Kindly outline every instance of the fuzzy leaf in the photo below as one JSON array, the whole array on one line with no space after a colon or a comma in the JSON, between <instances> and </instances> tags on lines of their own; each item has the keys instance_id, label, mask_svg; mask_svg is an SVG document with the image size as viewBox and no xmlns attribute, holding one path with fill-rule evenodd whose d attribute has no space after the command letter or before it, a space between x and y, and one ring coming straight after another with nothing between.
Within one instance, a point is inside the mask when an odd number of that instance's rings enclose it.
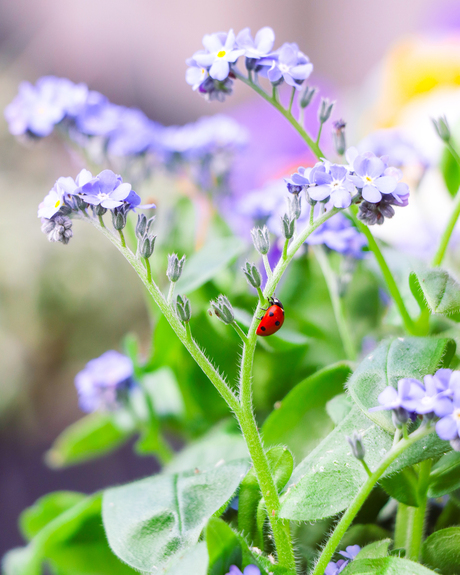
<instances>
[{"instance_id":1,"label":"fuzzy leaf","mask_svg":"<svg viewBox=\"0 0 460 575\"><path fill-rule=\"evenodd\" d=\"M389 547L392 542L390 538L374 542L369 544L362 548L357 557L358 560L367 559L371 559L385 557L388 555L388 551Z\"/></svg>"},{"instance_id":2,"label":"fuzzy leaf","mask_svg":"<svg viewBox=\"0 0 460 575\"><path fill-rule=\"evenodd\" d=\"M441 571L443 575L458 575L460 564L460 527L451 527L435 532L427 538L423 544L422 551L422 560L428 566Z\"/></svg>"},{"instance_id":3,"label":"fuzzy leaf","mask_svg":"<svg viewBox=\"0 0 460 575\"><path fill-rule=\"evenodd\" d=\"M177 556L196 544L202 530L209 519L227 503L235 492L248 470L250 464L245 460L239 460L220 465L206 472L198 472L192 471L169 475L154 476L119 487L108 489L103 495L103 520L109 544L115 554L129 565L138 570L151 572L168 566Z\"/></svg>"},{"instance_id":4,"label":"fuzzy leaf","mask_svg":"<svg viewBox=\"0 0 460 575\"><path fill-rule=\"evenodd\" d=\"M418 507L419 505L417 493L418 487L418 479L417 475L412 467L407 467L398 473L381 479L380 484L388 494L399 502L407 506Z\"/></svg>"},{"instance_id":5,"label":"fuzzy leaf","mask_svg":"<svg viewBox=\"0 0 460 575\"><path fill-rule=\"evenodd\" d=\"M342 572L343 575L433 575L434 572L419 564L408 560L395 557L384 557L386 558L363 559L356 559L348 564L348 565Z\"/></svg>"},{"instance_id":6,"label":"fuzzy leaf","mask_svg":"<svg viewBox=\"0 0 460 575\"><path fill-rule=\"evenodd\" d=\"M242 561L242 550L236 535L227 523L218 518L211 518L208 523L206 530L206 540L209 558L209 575L222 575L228 572L231 565L241 565Z\"/></svg>"},{"instance_id":7,"label":"fuzzy leaf","mask_svg":"<svg viewBox=\"0 0 460 575\"><path fill-rule=\"evenodd\" d=\"M414 286L412 291L416 291L418 283L418 288L422 293L431 312L446 315L458 314L460 311L460 284L452 277L448 271L441 269L429 269L412 272L410 280Z\"/></svg>"},{"instance_id":8,"label":"fuzzy leaf","mask_svg":"<svg viewBox=\"0 0 460 575\"><path fill-rule=\"evenodd\" d=\"M167 575L183 575L187 574L200 575L208 575L208 562L209 562L206 542L202 541L195 546L188 550L182 555L174 563L166 572Z\"/></svg>"},{"instance_id":9,"label":"fuzzy leaf","mask_svg":"<svg viewBox=\"0 0 460 575\"><path fill-rule=\"evenodd\" d=\"M428 492L429 497L439 497L452 492L460 488L460 452L453 451L446 454L433 466L430 476L430 484Z\"/></svg>"}]
</instances>

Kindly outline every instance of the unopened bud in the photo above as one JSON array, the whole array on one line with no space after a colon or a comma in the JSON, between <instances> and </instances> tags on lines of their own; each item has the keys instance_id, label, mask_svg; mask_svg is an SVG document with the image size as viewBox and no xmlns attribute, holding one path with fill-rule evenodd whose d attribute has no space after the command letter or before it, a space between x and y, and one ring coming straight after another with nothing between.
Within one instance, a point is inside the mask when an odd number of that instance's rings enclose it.
<instances>
[{"instance_id":1,"label":"unopened bud","mask_svg":"<svg viewBox=\"0 0 460 575\"><path fill-rule=\"evenodd\" d=\"M216 301L211 301L210 303L215 315L224 323L228 325L234 322L234 314L232 306L226 296L220 295L219 296Z\"/></svg>"},{"instance_id":2,"label":"unopened bud","mask_svg":"<svg viewBox=\"0 0 460 575\"><path fill-rule=\"evenodd\" d=\"M94 214L99 217L99 216L103 216L107 211L108 210L100 205L93 205L92 208Z\"/></svg>"},{"instance_id":3,"label":"unopened bud","mask_svg":"<svg viewBox=\"0 0 460 575\"><path fill-rule=\"evenodd\" d=\"M191 318L191 307L189 299L185 296L178 295L176 299L176 311L178 316L181 321L185 322L189 322Z\"/></svg>"},{"instance_id":4,"label":"unopened bud","mask_svg":"<svg viewBox=\"0 0 460 575\"><path fill-rule=\"evenodd\" d=\"M432 119L433 124L439 136L444 142L448 143L451 138L451 134L449 125L446 116L441 116L436 120Z\"/></svg>"},{"instance_id":5,"label":"unopened bud","mask_svg":"<svg viewBox=\"0 0 460 575\"><path fill-rule=\"evenodd\" d=\"M301 199L300 195L296 194L292 194L294 195L288 197L289 213L291 219L297 219L300 217L301 213Z\"/></svg>"},{"instance_id":6,"label":"unopened bud","mask_svg":"<svg viewBox=\"0 0 460 575\"><path fill-rule=\"evenodd\" d=\"M251 233L254 245L258 252L263 255L267 254L270 248L270 244L269 231L265 225L263 228L252 228Z\"/></svg>"},{"instance_id":7,"label":"unopened bud","mask_svg":"<svg viewBox=\"0 0 460 575\"><path fill-rule=\"evenodd\" d=\"M345 153L346 147L345 131L346 123L342 120L334 122L334 130L333 132L335 148L338 155L342 155Z\"/></svg>"},{"instance_id":8,"label":"unopened bud","mask_svg":"<svg viewBox=\"0 0 460 575\"><path fill-rule=\"evenodd\" d=\"M120 208L116 208L112 210L111 215L112 213L112 221L113 227L117 230L122 230L126 225L127 214L127 210L122 206Z\"/></svg>"},{"instance_id":9,"label":"unopened bud","mask_svg":"<svg viewBox=\"0 0 460 575\"><path fill-rule=\"evenodd\" d=\"M249 262L246 262L244 267L242 269L246 277L248 282L251 286L255 288L260 288L262 279L261 275L256 265Z\"/></svg>"},{"instance_id":10,"label":"unopened bud","mask_svg":"<svg viewBox=\"0 0 460 575\"><path fill-rule=\"evenodd\" d=\"M168 260L167 275L168 279L172 282L177 282L181 276L184 263L186 258L184 254L180 260L176 254L168 254Z\"/></svg>"},{"instance_id":11,"label":"unopened bud","mask_svg":"<svg viewBox=\"0 0 460 575\"><path fill-rule=\"evenodd\" d=\"M308 107L312 100L316 92L316 88L306 86L305 90L301 98L300 103L301 108L305 108Z\"/></svg>"},{"instance_id":12,"label":"unopened bud","mask_svg":"<svg viewBox=\"0 0 460 575\"><path fill-rule=\"evenodd\" d=\"M395 426L399 429L400 429L409 421L410 417L410 416L409 412L405 409L401 407L397 408L392 411L392 420Z\"/></svg>"},{"instance_id":13,"label":"unopened bud","mask_svg":"<svg viewBox=\"0 0 460 575\"><path fill-rule=\"evenodd\" d=\"M363 439L362 435L355 431L352 436L353 437L345 436L351 448L354 457L359 460L364 460L365 454L365 449L363 443Z\"/></svg>"},{"instance_id":14,"label":"unopened bud","mask_svg":"<svg viewBox=\"0 0 460 575\"><path fill-rule=\"evenodd\" d=\"M285 239L290 239L293 237L295 229L295 218L291 218L288 214L286 214L281 218L282 226L282 232Z\"/></svg>"},{"instance_id":15,"label":"unopened bud","mask_svg":"<svg viewBox=\"0 0 460 575\"><path fill-rule=\"evenodd\" d=\"M257 58L249 58L247 57L245 61L245 64L248 71L251 71L255 69L259 61L259 59Z\"/></svg>"},{"instance_id":16,"label":"unopened bud","mask_svg":"<svg viewBox=\"0 0 460 575\"><path fill-rule=\"evenodd\" d=\"M135 232L138 239L142 239L145 234L150 234L153 223L155 219L155 216L149 219L143 214L139 214Z\"/></svg>"},{"instance_id":17,"label":"unopened bud","mask_svg":"<svg viewBox=\"0 0 460 575\"><path fill-rule=\"evenodd\" d=\"M335 102L330 102L330 100L326 98L322 98L321 101L318 117L321 124L324 124L330 118Z\"/></svg>"},{"instance_id":18,"label":"unopened bud","mask_svg":"<svg viewBox=\"0 0 460 575\"><path fill-rule=\"evenodd\" d=\"M154 250L154 246L156 238L156 235L149 236L147 235L138 241L138 250L141 257L146 259L150 258Z\"/></svg>"}]
</instances>

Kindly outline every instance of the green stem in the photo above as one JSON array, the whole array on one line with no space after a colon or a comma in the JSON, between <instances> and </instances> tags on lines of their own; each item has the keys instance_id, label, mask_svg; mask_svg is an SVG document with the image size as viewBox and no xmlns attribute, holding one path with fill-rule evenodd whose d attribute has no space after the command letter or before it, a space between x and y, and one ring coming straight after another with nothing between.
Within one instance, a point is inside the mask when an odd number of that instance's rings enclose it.
<instances>
[{"instance_id":1,"label":"green stem","mask_svg":"<svg viewBox=\"0 0 460 575\"><path fill-rule=\"evenodd\" d=\"M101 231L115 246L129 262L140 278L149 292L152 298L178 337L195 361L217 389L229 406L231 410L238 414L240 410L239 404L237 399L225 381L195 342L190 333L189 328L184 327L182 323L169 305L158 287L153 280L149 281L148 274L139 260L129 249L121 245L114 234L106 228L100 226L96 220L92 219L93 225Z\"/></svg>"},{"instance_id":2,"label":"green stem","mask_svg":"<svg viewBox=\"0 0 460 575\"><path fill-rule=\"evenodd\" d=\"M175 286L175 282L170 282L169 290L168 291L167 302L170 306L173 299L173 297Z\"/></svg>"},{"instance_id":3,"label":"green stem","mask_svg":"<svg viewBox=\"0 0 460 575\"><path fill-rule=\"evenodd\" d=\"M246 335L237 323L235 321L231 323L232 326L240 337L242 339L243 343L247 343L247 337Z\"/></svg>"},{"instance_id":4,"label":"green stem","mask_svg":"<svg viewBox=\"0 0 460 575\"><path fill-rule=\"evenodd\" d=\"M267 274L267 278L270 278L272 275L272 271L268 258L267 254L263 254L262 257L265 269Z\"/></svg>"},{"instance_id":5,"label":"green stem","mask_svg":"<svg viewBox=\"0 0 460 575\"><path fill-rule=\"evenodd\" d=\"M383 275L388 288L402 318L405 327L408 332L413 335L419 335L417 327L408 312L406 308L398 287L391 271L379 247L368 226L362 223L356 216L358 208L354 205L350 207L350 212L354 222L358 229L366 236L370 250L372 250Z\"/></svg>"},{"instance_id":6,"label":"green stem","mask_svg":"<svg viewBox=\"0 0 460 575\"><path fill-rule=\"evenodd\" d=\"M347 359L355 361L357 355L355 345L345 315L343 301L339 293L337 277L331 266L328 258L323 247L320 245L314 247L314 252L317 260L320 266L327 285L332 304L337 325Z\"/></svg>"},{"instance_id":7,"label":"green stem","mask_svg":"<svg viewBox=\"0 0 460 575\"><path fill-rule=\"evenodd\" d=\"M259 298L259 305L262 306L266 306L267 302L260 287L258 287L257 290Z\"/></svg>"},{"instance_id":8,"label":"green stem","mask_svg":"<svg viewBox=\"0 0 460 575\"><path fill-rule=\"evenodd\" d=\"M447 143L446 141L446 146L449 150L459 166L460 166L460 157L456 150L450 141L448 141Z\"/></svg>"},{"instance_id":9,"label":"green stem","mask_svg":"<svg viewBox=\"0 0 460 575\"><path fill-rule=\"evenodd\" d=\"M318 133L316 141L317 146L318 145L320 140L323 126L323 122L322 124L321 122L318 131Z\"/></svg>"},{"instance_id":10,"label":"green stem","mask_svg":"<svg viewBox=\"0 0 460 575\"><path fill-rule=\"evenodd\" d=\"M419 470L419 480L417 493L419 505L414 512L411 532L406 553L406 557L414 561L419 561L423 539L425 531L425 524L427 504L427 493L430 481L430 476L432 464L432 460L428 459L420 463Z\"/></svg>"},{"instance_id":11,"label":"green stem","mask_svg":"<svg viewBox=\"0 0 460 575\"><path fill-rule=\"evenodd\" d=\"M407 549L407 538L410 528L410 524L413 514L414 508L405 505L401 503L398 503L398 508L396 516L395 528L394 533L394 547L397 549Z\"/></svg>"},{"instance_id":12,"label":"green stem","mask_svg":"<svg viewBox=\"0 0 460 575\"><path fill-rule=\"evenodd\" d=\"M283 247L282 258L285 259L287 258L287 254L289 243L289 239L286 239L284 244Z\"/></svg>"},{"instance_id":13,"label":"green stem","mask_svg":"<svg viewBox=\"0 0 460 575\"><path fill-rule=\"evenodd\" d=\"M103 216L99 215L98 217L99 221L101 227L105 227L105 224L103 220Z\"/></svg>"},{"instance_id":14,"label":"green stem","mask_svg":"<svg viewBox=\"0 0 460 575\"><path fill-rule=\"evenodd\" d=\"M148 258L144 258L144 262L146 270L147 278L148 283L151 284L152 282L152 278L150 262Z\"/></svg>"},{"instance_id":15,"label":"green stem","mask_svg":"<svg viewBox=\"0 0 460 575\"><path fill-rule=\"evenodd\" d=\"M357 494L337 525L332 535L325 546L311 575L323 575L326 568L344 535L374 487L380 478L393 462L408 448L416 442L434 431L434 427L423 426L410 435L408 439L403 439L393 446L386 456L374 472L368 478Z\"/></svg>"},{"instance_id":16,"label":"green stem","mask_svg":"<svg viewBox=\"0 0 460 575\"><path fill-rule=\"evenodd\" d=\"M292 110L294 99L296 92L296 88L294 87L293 86L292 90L289 104L288 111L291 115L292 114Z\"/></svg>"},{"instance_id":17,"label":"green stem","mask_svg":"<svg viewBox=\"0 0 460 575\"><path fill-rule=\"evenodd\" d=\"M303 139L318 159L325 157L324 154L319 146L310 136L299 122L294 117L290 112L281 105L277 98L269 95L258 85L247 78L237 70L233 69L233 71L236 77L255 91L263 98L278 110L290 123ZM276 96L276 91L274 87L274 93Z\"/></svg>"},{"instance_id":18,"label":"green stem","mask_svg":"<svg viewBox=\"0 0 460 575\"><path fill-rule=\"evenodd\" d=\"M444 257L455 226L460 215L460 191L458 191L456 196L452 213L449 219L446 227L441 237L440 243L432 262L432 266L436 267L440 266L442 262Z\"/></svg>"},{"instance_id":19,"label":"green stem","mask_svg":"<svg viewBox=\"0 0 460 575\"><path fill-rule=\"evenodd\" d=\"M122 230L118 230L122 247L126 248L126 243L123 232Z\"/></svg>"}]
</instances>

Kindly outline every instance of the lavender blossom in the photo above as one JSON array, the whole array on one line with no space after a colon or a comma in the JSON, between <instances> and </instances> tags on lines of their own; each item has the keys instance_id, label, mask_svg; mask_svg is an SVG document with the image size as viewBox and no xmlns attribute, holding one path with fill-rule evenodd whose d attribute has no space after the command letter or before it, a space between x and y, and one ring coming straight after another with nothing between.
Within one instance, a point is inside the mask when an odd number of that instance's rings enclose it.
<instances>
[{"instance_id":1,"label":"lavender blossom","mask_svg":"<svg viewBox=\"0 0 460 575\"><path fill-rule=\"evenodd\" d=\"M57 180L53 187L41 203L40 203L38 211L38 217L50 219L54 215L58 213L67 203L71 203L71 198L76 194L80 187L89 182L93 176L87 169L82 169L74 181L72 177L62 177Z\"/></svg>"},{"instance_id":2,"label":"lavender blossom","mask_svg":"<svg viewBox=\"0 0 460 575\"><path fill-rule=\"evenodd\" d=\"M400 380L399 379L397 391L393 386L388 386L379 394L378 399L380 406L371 408L368 411L373 412L383 410L396 410L402 408L409 412L415 411L412 409L415 401L421 399L425 396L425 391L421 382L413 378L404 378Z\"/></svg>"},{"instance_id":3,"label":"lavender blossom","mask_svg":"<svg viewBox=\"0 0 460 575\"><path fill-rule=\"evenodd\" d=\"M283 180L287 183L288 192L297 194L307 187L311 184L310 175L312 168L299 167L296 173L292 174L290 178L286 178Z\"/></svg>"},{"instance_id":4,"label":"lavender blossom","mask_svg":"<svg viewBox=\"0 0 460 575\"><path fill-rule=\"evenodd\" d=\"M107 147L108 153L117 156L131 156L141 154L156 147L161 135L162 127L148 118L141 110L134 108L128 108L119 106L119 111L118 120L116 126L109 135Z\"/></svg>"},{"instance_id":5,"label":"lavender blossom","mask_svg":"<svg viewBox=\"0 0 460 575\"><path fill-rule=\"evenodd\" d=\"M186 62L189 67L186 72L186 81L192 88L195 92L209 76L207 68L197 64L193 58L189 58Z\"/></svg>"},{"instance_id":6,"label":"lavender blossom","mask_svg":"<svg viewBox=\"0 0 460 575\"><path fill-rule=\"evenodd\" d=\"M273 48L275 37L273 29L269 27L262 27L256 34L254 40L251 35L250 28L243 29L236 37L236 41L238 48L243 49L246 58L253 59L259 59L268 56Z\"/></svg>"},{"instance_id":7,"label":"lavender blossom","mask_svg":"<svg viewBox=\"0 0 460 575\"><path fill-rule=\"evenodd\" d=\"M450 369L440 369L433 375L426 375L424 378L425 387L434 386L437 392L442 395L452 399L456 390L460 390L460 371L454 371Z\"/></svg>"},{"instance_id":8,"label":"lavender blossom","mask_svg":"<svg viewBox=\"0 0 460 575\"><path fill-rule=\"evenodd\" d=\"M409 192L407 195L395 197L393 194L388 194L382 197L381 201L374 203L363 201L359 204L359 211L357 217L362 221L368 225L382 225L386 219L390 219L396 214L393 206L406 207L408 204Z\"/></svg>"},{"instance_id":9,"label":"lavender blossom","mask_svg":"<svg viewBox=\"0 0 460 575\"><path fill-rule=\"evenodd\" d=\"M364 235L358 231L346 217L339 213L329 219L307 238L306 243L313 245L323 244L330 249L338 252L346 256L356 259L362 259L366 253L362 249L367 246L367 241Z\"/></svg>"},{"instance_id":10,"label":"lavender blossom","mask_svg":"<svg viewBox=\"0 0 460 575\"><path fill-rule=\"evenodd\" d=\"M79 403L82 410L86 412L92 412L100 409L113 410L119 407L124 395L127 394L134 384L133 373L133 363L128 357L112 350L106 352L98 358L91 360L82 371L78 373L75 379L75 385L77 389L79 397Z\"/></svg>"},{"instance_id":11,"label":"lavender blossom","mask_svg":"<svg viewBox=\"0 0 460 575\"><path fill-rule=\"evenodd\" d=\"M458 388L454 391L453 398L449 403L450 404L444 415L436 424L436 432L441 439L450 441L452 446L456 451L460 451L460 444L459 440L460 436L460 388Z\"/></svg>"},{"instance_id":12,"label":"lavender blossom","mask_svg":"<svg viewBox=\"0 0 460 575\"><path fill-rule=\"evenodd\" d=\"M124 200L127 199L131 191L131 185L127 183L122 183L122 178L114 173L110 170L103 170L101 173L82 186L79 195L85 202L94 206L101 206L107 209L112 209L121 206Z\"/></svg>"},{"instance_id":13,"label":"lavender blossom","mask_svg":"<svg viewBox=\"0 0 460 575\"><path fill-rule=\"evenodd\" d=\"M41 229L43 233L47 234L48 238L50 242L59 242L67 245L73 235L72 226L72 222L70 218L58 212L49 219L45 218L42 218L42 224Z\"/></svg>"},{"instance_id":14,"label":"lavender blossom","mask_svg":"<svg viewBox=\"0 0 460 575\"><path fill-rule=\"evenodd\" d=\"M280 49L273 53L272 57L259 60L259 65L266 65L270 64L270 68L267 69L266 74L271 83L277 84L283 81L299 90L304 80L308 78L313 70L313 66L310 62L307 56L300 51L296 43L285 43Z\"/></svg>"},{"instance_id":15,"label":"lavender blossom","mask_svg":"<svg viewBox=\"0 0 460 575\"><path fill-rule=\"evenodd\" d=\"M336 575L342 572L348 564L356 558L361 549L360 545L355 545L351 546L348 546L345 551L339 551L339 554L346 558L345 559L341 559L336 562L330 562L327 566L324 575Z\"/></svg>"},{"instance_id":16,"label":"lavender blossom","mask_svg":"<svg viewBox=\"0 0 460 575\"><path fill-rule=\"evenodd\" d=\"M330 199L333 206L337 208L348 208L351 204L352 195L357 191L351 180L347 169L343 166L335 164L327 164L323 163L313 169L310 175L310 181L313 185L308 190L310 198L316 201L328 201Z\"/></svg>"},{"instance_id":17,"label":"lavender blossom","mask_svg":"<svg viewBox=\"0 0 460 575\"><path fill-rule=\"evenodd\" d=\"M233 91L233 80L227 77L222 81L215 80L209 77L199 86L199 93L202 94L207 101L213 101L224 102L226 97L232 95Z\"/></svg>"},{"instance_id":18,"label":"lavender blossom","mask_svg":"<svg viewBox=\"0 0 460 575\"><path fill-rule=\"evenodd\" d=\"M234 565L230 566L229 572L225 575L260 575L260 569L255 565L251 564L246 567L243 572L237 567Z\"/></svg>"},{"instance_id":19,"label":"lavender blossom","mask_svg":"<svg viewBox=\"0 0 460 575\"><path fill-rule=\"evenodd\" d=\"M192 57L198 65L208 68L210 77L216 80L222 81L226 79L230 72L230 63L235 63L239 56L243 55L245 51L237 48L235 35L232 29L227 33L221 32L203 36L203 45L206 49L195 53Z\"/></svg>"},{"instance_id":20,"label":"lavender blossom","mask_svg":"<svg viewBox=\"0 0 460 575\"><path fill-rule=\"evenodd\" d=\"M75 118L75 125L78 131L89 136L108 136L116 127L119 121L120 112L122 107L112 103L103 95L95 91L89 91L88 98L85 106Z\"/></svg>"}]
</instances>

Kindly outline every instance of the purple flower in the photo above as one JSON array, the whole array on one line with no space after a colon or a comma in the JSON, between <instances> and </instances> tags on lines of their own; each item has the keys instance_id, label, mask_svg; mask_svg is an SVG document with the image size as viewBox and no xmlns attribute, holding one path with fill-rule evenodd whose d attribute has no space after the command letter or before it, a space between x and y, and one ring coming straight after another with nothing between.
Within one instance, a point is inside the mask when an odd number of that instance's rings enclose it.
<instances>
[{"instance_id":1,"label":"purple flower","mask_svg":"<svg viewBox=\"0 0 460 575\"><path fill-rule=\"evenodd\" d=\"M310 182L315 185L310 187L308 191L310 198L317 201L324 201L330 198L333 206L339 208L346 208L350 206L352 195L357 190L351 180L347 169L343 166L335 164L323 164L314 168L310 174Z\"/></svg>"},{"instance_id":2,"label":"purple flower","mask_svg":"<svg viewBox=\"0 0 460 575\"><path fill-rule=\"evenodd\" d=\"M82 186L78 195L86 202L92 205L101 205L103 208L110 209L121 206L124 200L127 200L131 192L131 185L127 183L122 183L122 177L115 174L110 170L103 170L100 174L93 178Z\"/></svg>"},{"instance_id":3,"label":"purple flower","mask_svg":"<svg viewBox=\"0 0 460 575\"><path fill-rule=\"evenodd\" d=\"M454 371L450 369L440 369L433 375L426 375L423 380L427 389L429 385L435 386L437 392L444 396L448 397L452 399L455 391L456 390L460 389L460 371Z\"/></svg>"},{"instance_id":4,"label":"purple flower","mask_svg":"<svg viewBox=\"0 0 460 575\"><path fill-rule=\"evenodd\" d=\"M290 178L285 178L284 181L286 182L289 193L299 193L311 183L310 179L310 175L312 168L299 167L296 173L292 174Z\"/></svg>"},{"instance_id":5,"label":"purple flower","mask_svg":"<svg viewBox=\"0 0 460 575\"><path fill-rule=\"evenodd\" d=\"M121 107L111 103L105 96L95 91L89 92L87 101L85 106L77 116L75 120L76 128L84 134L92 136L106 136L112 132L117 126L119 119Z\"/></svg>"},{"instance_id":6,"label":"purple flower","mask_svg":"<svg viewBox=\"0 0 460 575\"><path fill-rule=\"evenodd\" d=\"M159 139L162 127L148 118L141 110L133 108L128 108L120 106L117 125L109 135L108 146L108 152L116 156L128 156L141 154L156 146Z\"/></svg>"},{"instance_id":7,"label":"purple flower","mask_svg":"<svg viewBox=\"0 0 460 575\"><path fill-rule=\"evenodd\" d=\"M307 238L306 243L312 245L324 244L330 249L356 259L362 259L366 253L362 250L367 245L367 241L364 235L359 232L346 217L339 213L329 219Z\"/></svg>"},{"instance_id":8,"label":"purple flower","mask_svg":"<svg viewBox=\"0 0 460 575\"><path fill-rule=\"evenodd\" d=\"M204 36L202 41L205 49L195 53L192 57L198 65L206 68L210 67L209 72L211 78L221 81L225 80L228 76L230 71L230 63L234 63L239 57L244 54L244 50L236 48L236 38L232 29L227 33L221 32Z\"/></svg>"},{"instance_id":9,"label":"purple flower","mask_svg":"<svg viewBox=\"0 0 460 575\"><path fill-rule=\"evenodd\" d=\"M62 121L66 116L75 116L86 101L88 90L85 84L75 84L66 79L49 76L40 78L34 86L28 82L20 83L18 96L5 108L5 117L8 123L10 132L14 135L22 135L28 133L40 137L44 137L52 133L55 125Z\"/></svg>"},{"instance_id":10,"label":"purple flower","mask_svg":"<svg viewBox=\"0 0 460 575\"><path fill-rule=\"evenodd\" d=\"M252 564L253 565L248 565L244 570L243 572L237 567L234 565L230 566L230 569L227 575L260 575L260 570L257 566Z\"/></svg>"},{"instance_id":11,"label":"purple flower","mask_svg":"<svg viewBox=\"0 0 460 575\"><path fill-rule=\"evenodd\" d=\"M422 388L424 392L423 395L416 394L412 398L405 401L405 408L409 411L422 415L435 413L438 417L445 415L450 412L451 400L438 390L438 379L433 376L428 375L424 377L425 388L421 383L416 380Z\"/></svg>"},{"instance_id":12,"label":"purple flower","mask_svg":"<svg viewBox=\"0 0 460 575\"><path fill-rule=\"evenodd\" d=\"M66 200L70 200L72 195L74 196L79 188L89 182L93 177L91 173L88 170L82 169L74 181L72 177L62 177L57 180L53 187L41 203L40 203L38 211L38 217L49 219L59 211L66 204Z\"/></svg>"},{"instance_id":13,"label":"purple flower","mask_svg":"<svg viewBox=\"0 0 460 575\"><path fill-rule=\"evenodd\" d=\"M460 390L458 387L454 392L452 400L449 400L450 404L447 412L436 424L436 431L439 437L444 440L448 440L455 442L451 445L455 448L455 445L458 445L458 439L460 436Z\"/></svg>"},{"instance_id":14,"label":"purple flower","mask_svg":"<svg viewBox=\"0 0 460 575\"><path fill-rule=\"evenodd\" d=\"M353 561L361 550L361 546L357 545L348 546L345 551L339 551L339 554L346 558L345 559L341 559L336 562L330 562L327 566L324 575L336 575L342 572L349 563L351 561Z\"/></svg>"},{"instance_id":15,"label":"purple flower","mask_svg":"<svg viewBox=\"0 0 460 575\"><path fill-rule=\"evenodd\" d=\"M186 72L186 82L191 86L195 92L200 86L209 76L209 72L204 66L198 65L194 59L190 57L186 62L189 67Z\"/></svg>"},{"instance_id":16,"label":"purple flower","mask_svg":"<svg viewBox=\"0 0 460 575\"><path fill-rule=\"evenodd\" d=\"M300 51L297 44L293 43L285 43L282 47L273 54L273 58L261 59L259 64L264 65L270 64L270 68L265 72L271 83L278 84L284 80L287 84L300 90L302 82L309 77L313 69L313 65L309 61L308 57Z\"/></svg>"},{"instance_id":17,"label":"purple flower","mask_svg":"<svg viewBox=\"0 0 460 575\"><path fill-rule=\"evenodd\" d=\"M379 394L378 399L380 406L370 408L369 411L372 412L383 410L392 410L394 411L402 408L410 412L413 405L414 400L420 399L425 396L425 391L422 384L417 380L413 378L404 378L398 381L398 390L391 386L388 386Z\"/></svg>"},{"instance_id":18,"label":"purple flower","mask_svg":"<svg viewBox=\"0 0 460 575\"><path fill-rule=\"evenodd\" d=\"M256 34L255 39L252 38L250 28L243 29L236 37L237 47L244 50L244 55L248 58L259 59L268 55L273 48L275 37L273 29L269 27L262 27Z\"/></svg>"},{"instance_id":19,"label":"purple flower","mask_svg":"<svg viewBox=\"0 0 460 575\"><path fill-rule=\"evenodd\" d=\"M88 362L85 368L75 376L75 383L79 397L79 403L82 410L86 412L92 412L99 409L115 409L119 407L122 396L130 390L134 384L133 375L133 365L131 360L127 357L113 350L106 352L101 356Z\"/></svg>"},{"instance_id":20,"label":"purple flower","mask_svg":"<svg viewBox=\"0 0 460 575\"><path fill-rule=\"evenodd\" d=\"M227 77L225 80L221 81L215 80L209 76L199 87L198 92L202 94L207 101L213 101L224 102L226 97L232 95L233 91L233 80Z\"/></svg>"},{"instance_id":21,"label":"purple flower","mask_svg":"<svg viewBox=\"0 0 460 575\"><path fill-rule=\"evenodd\" d=\"M354 560L358 554L361 550L361 547L358 545L354 545L352 546L348 546L345 551L339 551L339 554L342 555L346 559L350 561Z\"/></svg>"},{"instance_id":22,"label":"purple flower","mask_svg":"<svg viewBox=\"0 0 460 575\"><path fill-rule=\"evenodd\" d=\"M358 148L361 152L370 151L379 157L385 156L389 165L400 167L411 165L417 165L428 166L428 161L417 147L416 143L411 140L408 136L398 129L383 129L371 133L359 143Z\"/></svg>"}]
</instances>

